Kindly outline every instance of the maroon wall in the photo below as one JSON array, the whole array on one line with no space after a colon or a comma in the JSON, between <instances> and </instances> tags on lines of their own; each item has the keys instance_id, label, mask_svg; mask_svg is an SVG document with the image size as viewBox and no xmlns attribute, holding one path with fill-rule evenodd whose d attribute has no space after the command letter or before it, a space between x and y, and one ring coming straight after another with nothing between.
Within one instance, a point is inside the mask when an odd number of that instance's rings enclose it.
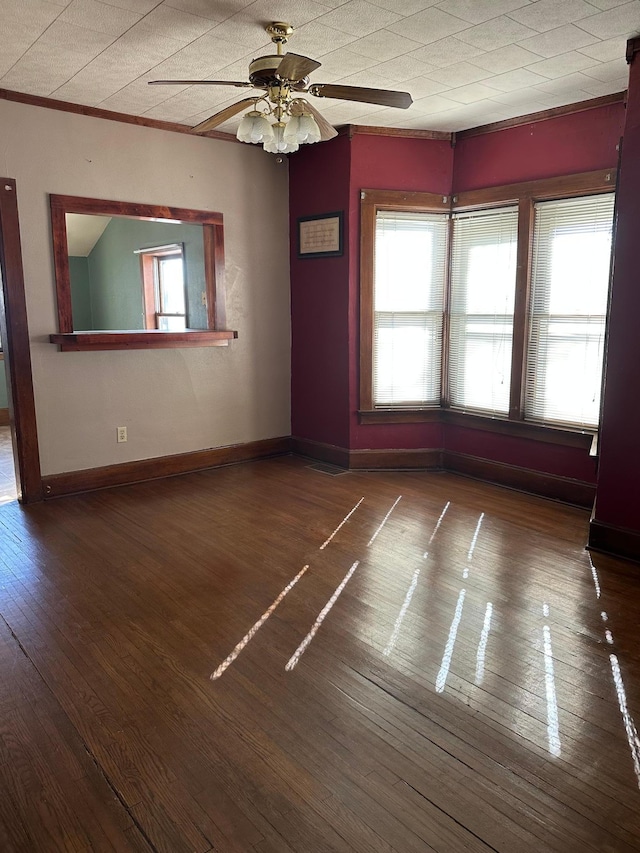
<instances>
[{"instance_id":1,"label":"maroon wall","mask_svg":"<svg viewBox=\"0 0 640 853\"><path fill-rule=\"evenodd\" d=\"M469 190L609 168L617 164L616 146L623 132L624 108L622 102L611 105L510 128L498 132L458 139L455 150L453 193Z\"/></svg>"},{"instance_id":2,"label":"maroon wall","mask_svg":"<svg viewBox=\"0 0 640 853\"><path fill-rule=\"evenodd\" d=\"M363 425L358 424L359 392L359 273L360 251L360 190L365 189L389 189L440 193L448 196L450 192L453 164L453 150L448 140L429 140L356 134L351 142L350 211L350 311L349 319L350 341L350 403L349 407L350 445L351 449L424 448L443 448L443 427L439 424Z\"/></svg>"},{"instance_id":3,"label":"maroon wall","mask_svg":"<svg viewBox=\"0 0 640 853\"><path fill-rule=\"evenodd\" d=\"M292 322L292 435L345 448L349 446L349 266L349 190L350 144L348 138L343 136L325 143L304 146L289 159L290 179L291 310ZM344 256L322 259L297 259L297 217L344 210L345 247Z\"/></svg>"},{"instance_id":4,"label":"maroon wall","mask_svg":"<svg viewBox=\"0 0 640 853\"><path fill-rule=\"evenodd\" d=\"M618 216L609 326L609 338L602 423L600 434L600 457L595 518L600 523L640 533L640 395L638 391L640 368L640 339L639 328L640 306L640 56L637 52L632 63L618 188L617 207Z\"/></svg>"},{"instance_id":5,"label":"maroon wall","mask_svg":"<svg viewBox=\"0 0 640 853\"><path fill-rule=\"evenodd\" d=\"M445 441L445 449L450 451L558 476L565 477L592 484L596 483L596 469L595 460L589 456L587 450L513 436L508 436L449 424L446 428Z\"/></svg>"}]
</instances>

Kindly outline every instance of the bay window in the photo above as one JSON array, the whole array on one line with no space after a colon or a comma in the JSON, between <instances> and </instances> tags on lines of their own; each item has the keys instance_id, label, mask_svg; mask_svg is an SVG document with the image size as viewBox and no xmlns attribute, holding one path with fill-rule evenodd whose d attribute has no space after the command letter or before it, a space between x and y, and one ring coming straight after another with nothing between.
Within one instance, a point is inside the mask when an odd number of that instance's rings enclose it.
<instances>
[{"instance_id":1,"label":"bay window","mask_svg":"<svg viewBox=\"0 0 640 853\"><path fill-rule=\"evenodd\" d=\"M416 420L471 416L523 427L579 431L597 430L600 401L614 201L614 172L605 171L464 193L452 198L431 194L367 190L362 192L360 417L362 422Z\"/></svg>"}]
</instances>

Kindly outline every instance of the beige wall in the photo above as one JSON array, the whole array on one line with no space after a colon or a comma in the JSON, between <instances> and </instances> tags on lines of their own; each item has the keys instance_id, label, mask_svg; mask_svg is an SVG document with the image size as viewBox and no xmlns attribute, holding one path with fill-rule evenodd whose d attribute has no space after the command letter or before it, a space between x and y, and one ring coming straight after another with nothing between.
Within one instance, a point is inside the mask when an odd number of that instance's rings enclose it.
<instances>
[{"instance_id":1,"label":"beige wall","mask_svg":"<svg viewBox=\"0 0 640 853\"><path fill-rule=\"evenodd\" d=\"M274 437L290 433L290 339L287 166L256 147L200 138L2 101L0 105L0 176L16 178L42 471L45 475ZM224 213L228 327L238 330L239 338L226 348L203 348L129 352L61 353L47 339L57 328L48 200L49 192L218 211ZM128 444L116 444L116 426L128 427Z\"/></svg>"}]
</instances>

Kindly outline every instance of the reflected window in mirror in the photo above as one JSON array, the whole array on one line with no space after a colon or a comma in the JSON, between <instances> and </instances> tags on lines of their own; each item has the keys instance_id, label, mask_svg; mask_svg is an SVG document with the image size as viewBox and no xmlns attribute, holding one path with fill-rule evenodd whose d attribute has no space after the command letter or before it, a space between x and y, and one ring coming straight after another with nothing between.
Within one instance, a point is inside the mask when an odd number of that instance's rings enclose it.
<instances>
[{"instance_id":1,"label":"reflected window in mirror","mask_svg":"<svg viewBox=\"0 0 640 853\"><path fill-rule=\"evenodd\" d=\"M187 312L188 298L184 244L178 244L137 250L140 255L144 305L144 321L146 329L158 329L166 331L183 331L188 327Z\"/></svg>"},{"instance_id":2,"label":"reflected window in mirror","mask_svg":"<svg viewBox=\"0 0 640 853\"><path fill-rule=\"evenodd\" d=\"M51 207L58 308L59 334L49 337L63 349L104 349L142 347L226 345L237 334L226 330L224 295L224 249L221 213L51 195Z\"/></svg>"}]
</instances>

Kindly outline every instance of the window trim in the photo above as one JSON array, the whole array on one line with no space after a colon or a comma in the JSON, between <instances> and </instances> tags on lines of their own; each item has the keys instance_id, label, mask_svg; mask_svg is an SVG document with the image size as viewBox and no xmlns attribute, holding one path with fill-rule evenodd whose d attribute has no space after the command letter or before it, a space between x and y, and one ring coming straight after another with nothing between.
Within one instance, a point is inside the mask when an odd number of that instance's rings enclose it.
<instances>
[{"instance_id":1,"label":"window trim","mask_svg":"<svg viewBox=\"0 0 640 853\"><path fill-rule=\"evenodd\" d=\"M434 422L450 423L573 446L587 446L595 430L584 430L531 423L524 420L524 380L526 368L526 345L529 330L528 311L533 240L534 204L539 201L591 195L615 191L617 173L615 168L462 192L450 197L432 193L363 189L361 194L360 327L360 389L359 422L363 424ZM509 203L517 204L519 209L516 283L509 414L506 418L450 409L444 396L440 406L418 407L376 407L373 403L373 307L376 215L379 210L452 214L458 212L504 206ZM447 261L443 340L448 340L448 301L450 265ZM443 352L443 371L447 370L446 347ZM442 393L446 394L446 384L442 382Z\"/></svg>"},{"instance_id":2,"label":"window trim","mask_svg":"<svg viewBox=\"0 0 640 853\"><path fill-rule=\"evenodd\" d=\"M362 190L360 194L361 202L361 245L360 268L360 409L365 410L374 410L373 399L373 350L374 328L374 284L376 217L379 210L397 211L415 213L448 213L450 206L450 198L439 194L418 192L407 192L388 190ZM444 289L448 289L448 277Z\"/></svg>"}]
</instances>

